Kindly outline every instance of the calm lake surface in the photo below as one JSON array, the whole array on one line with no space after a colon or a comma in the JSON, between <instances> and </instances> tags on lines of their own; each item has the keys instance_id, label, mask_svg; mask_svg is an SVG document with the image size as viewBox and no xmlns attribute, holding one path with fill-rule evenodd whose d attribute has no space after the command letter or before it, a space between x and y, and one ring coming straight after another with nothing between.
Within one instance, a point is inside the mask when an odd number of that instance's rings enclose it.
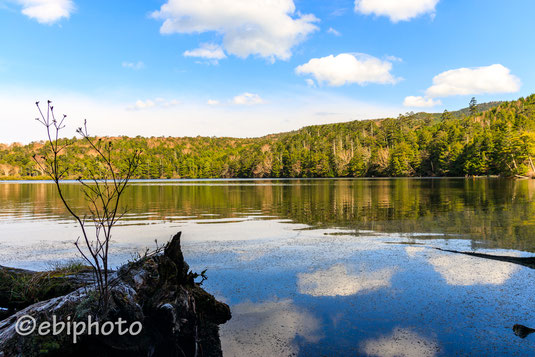
<instances>
[{"instance_id":1,"label":"calm lake surface","mask_svg":"<svg viewBox=\"0 0 535 357\"><path fill-rule=\"evenodd\" d=\"M535 270L518 265L435 250L440 248L515 256L533 256L535 251L535 180L515 181L492 179L328 179L324 180L243 180L133 181L123 201L130 211L114 233L113 264L122 264L137 252L155 247L155 238L161 245L180 230L186 259L194 271L207 270L206 289L231 306L233 317L221 330L223 348L226 356L307 356L368 355L372 356L535 355L535 334L522 339L514 335L511 327L517 323L535 328ZM0 182L0 265L42 270L53 263L78 257L72 243L80 233L58 199L53 185L45 182ZM77 183L68 183L65 188L69 201L81 210L85 204Z\"/></svg>"}]
</instances>

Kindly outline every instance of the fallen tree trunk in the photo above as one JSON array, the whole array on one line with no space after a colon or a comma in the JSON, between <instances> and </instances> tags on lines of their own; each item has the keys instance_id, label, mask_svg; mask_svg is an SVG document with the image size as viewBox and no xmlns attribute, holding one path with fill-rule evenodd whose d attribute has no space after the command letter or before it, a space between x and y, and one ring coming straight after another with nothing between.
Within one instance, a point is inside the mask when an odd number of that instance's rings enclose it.
<instances>
[{"instance_id":1,"label":"fallen tree trunk","mask_svg":"<svg viewBox=\"0 0 535 357\"><path fill-rule=\"evenodd\" d=\"M507 262L522 265L530 268L535 270L535 257L515 257L494 255L481 253L469 252L451 250L439 248L434 248L441 251L453 253L468 255L477 257L481 258Z\"/></svg>"},{"instance_id":2,"label":"fallen tree trunk","mask_svg":"<svg viewBox=\"0 0 535 357\"><path fill-rule=\"evenodd\" d=\"M95 284L80 288L66 295L39 302L24 309L0 322L0 357L53 355L72 356L222 356L218 325L223 324L231 318L230 308L202 289L194 280L197 275L189 272L189 267L182 257L179 232L166 246L165 250L144 257L135 262L129 263L120 268L110 279L110 289L105 310L99 300ZM40 335L35 332L27 336L16 333L17 321L26 314L34 319L37 326L53 321L62 321L87 322L90 317L102 326L106 323L116 323L120 318L129 325L134 322L141 322L142 329L139 334L118 334L117 328L107 335L84 332L78 336L77 343L73 343L73 336L63 332L56 335Z\"/></svg>"},{"instance_id":3,"label":"fallen tree trunk","mask_svg":"<svg viewBox=\"0 0 535 357\"><path fill-rule=\"evenodd\" d=\"M90 267L77 266L70 269L64 268L46 272L37 272L0 266L0 307L12 311L19 310L37 302L65 295L83 286L94 283L93 275Z\"/></svg>"}]
</instances>

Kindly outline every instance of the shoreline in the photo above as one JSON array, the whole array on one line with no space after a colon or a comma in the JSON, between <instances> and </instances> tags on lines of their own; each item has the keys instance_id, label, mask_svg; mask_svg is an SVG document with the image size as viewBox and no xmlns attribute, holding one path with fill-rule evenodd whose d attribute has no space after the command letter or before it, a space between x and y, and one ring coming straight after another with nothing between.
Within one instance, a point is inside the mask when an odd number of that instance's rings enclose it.
<instances>
[{"instance_id":1,"label":"shoreline","mask_svg":"<svg viewBox=\"0 0 535 357\"><path fill-rule=\"evenodd\" d=\"M457 180L462 179L493 179L514 180L535 179L535 177L521 176L523 177L513 176L509 177L497 175L486 175L482 176L389 176L367 177L348 177L344 176L338 177L271 177L229 178L175 178L133 179L129 182L185 182L208 181L263 181L268 180L272 181L291 180L350 180L378 180L385 179L389 180L406 179L436 180L441 179L453 179ZM54 183L49 178L41 177L0 177L0 183L13 182L33 182ZM76 183L77 179L67 179L60 182L72 183ZM83 181L90 181L90 179L83 179Z\"/></svg>"}]
</instances>

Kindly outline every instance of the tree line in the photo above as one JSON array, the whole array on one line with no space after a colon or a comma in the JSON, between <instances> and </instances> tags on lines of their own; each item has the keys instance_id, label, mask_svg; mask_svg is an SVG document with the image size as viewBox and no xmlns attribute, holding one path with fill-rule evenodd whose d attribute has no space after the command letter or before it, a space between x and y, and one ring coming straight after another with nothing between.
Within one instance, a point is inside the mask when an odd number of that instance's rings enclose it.
<instances>
[{"instance_id":1,"label":"tree line","mask_svg":"<svg viewBox=\"0 0 535 357\"><path fill-rule=\"evenodd\" d=\"M431 113L410 113L394 118L355 121L343 123L311 126L295 131L255 138L181 137L104 137L95 139L111 143L114 155L119 158L138 150L143 152L135 178L148 179L169 178L262 178L369 177L499 175L508 177L518 175L533 175L535 171L533 160L535 153L535 95L513 101L481 104L471 103L470 107L457 112ZM31 157L45 154L47 143L33 142L26 145L15 144L0 146L0 178L41 178L46 176ZM65 176L72 179L88 178L88 173L99 169L91 159L96 152L81 139L63 139L68 145L60 157L68 171Z\"/></svg>"}]
</instances>

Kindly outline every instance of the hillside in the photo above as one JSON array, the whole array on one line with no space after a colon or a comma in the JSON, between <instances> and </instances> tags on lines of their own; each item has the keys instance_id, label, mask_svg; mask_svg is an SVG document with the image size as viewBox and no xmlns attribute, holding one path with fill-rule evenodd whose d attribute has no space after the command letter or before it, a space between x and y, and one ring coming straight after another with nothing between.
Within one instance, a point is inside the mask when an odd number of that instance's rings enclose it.
<instances>
[{"instance_id":1,"label":"hillside","mask_svg":"<svg viewBox=\"0 0 535 357\"><path fill-rule=\"evenodd\" d=\"M469 116L469 109L439 114L413 113L395 118L355 121L343 123L311 126L295 131L248 139L200 137L191 138L153 137L149 138L135 137L102 138L113 143L114 151L118 157L135 149L142 149L142 162L136 178L186 178L281 177L348 177L399 176L530 175L535 171L531 157L535 155L535 95L510 102L495 102L478 105L478 113ZM0 178L8 179L44 177L33 160L32 155L45 153L42 141L25 145L0 145ZM69 178L84 177L89 166L93 165L91 151L82 140L75 140L61 157L69 168L68 173Z\"/></svg>"}]
</instances>

